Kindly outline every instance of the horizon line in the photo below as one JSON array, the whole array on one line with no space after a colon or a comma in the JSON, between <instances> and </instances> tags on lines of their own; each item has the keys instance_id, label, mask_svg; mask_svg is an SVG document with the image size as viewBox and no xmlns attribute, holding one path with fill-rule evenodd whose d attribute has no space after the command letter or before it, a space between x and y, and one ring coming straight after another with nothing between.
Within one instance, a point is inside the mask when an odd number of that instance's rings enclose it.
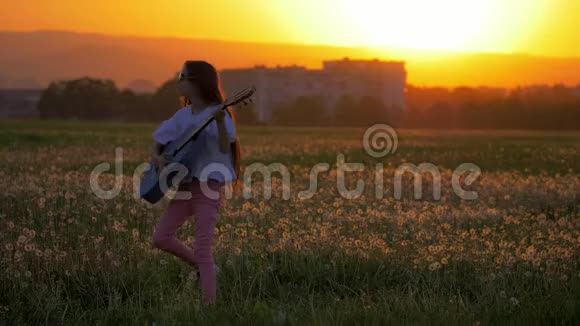
<instances>
[{"instance_id":1,"label":"horizon line","mask_svg":"<svg viewBox=\"0 0 580 326\"><path fill-rule=\"evenodd\" d=\"M101 36L117 38L137 38L160 39L172 39L186 41L202 41L232 43L238 43L258 45L285 46L308 47L319 47L343 49L356 49L361 50L384 51L414 52L421 55L486 55L509 56L520 56L540 58L561 59L580 59L580 55L576 56L565 55L549 55L537 54L526 52L505 52L497 51L493 52L483 51L432 49L427 49L407 48L392 46L386 46L342 45L319 43L270 42L224 39L203 38L189 37L170 35L150 35L128 34L111 34L102 32L84 31L79 31L60 29L34 29L32 30L0 30L0 33L55 33L89 35Z\"/></svg>"}]
</instances>

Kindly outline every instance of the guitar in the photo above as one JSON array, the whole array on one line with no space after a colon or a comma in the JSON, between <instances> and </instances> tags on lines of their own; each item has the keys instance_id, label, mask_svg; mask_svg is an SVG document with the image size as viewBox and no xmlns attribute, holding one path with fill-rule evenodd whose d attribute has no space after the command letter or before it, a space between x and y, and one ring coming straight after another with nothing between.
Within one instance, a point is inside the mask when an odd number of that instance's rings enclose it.
<instances>
[{"instance_id":1,"label":"guitar","mask_svg":"<svg viewBox=\"0 0 580 326\"><path fill-rule=\"evenodd\" d=\"M175 184L175 177L179 171L171 171L167 173L163 173L163 168L159 172L151 161L148 168L142 176L140 186L140 197L153 204L161 200L165 195L166 191ZM187 151L183 151L183 148L191 142L195 141L200 133L214 120L213 114L207 117L201 125L193 127L186 131L178 138L168 143L163 147L161 155L168 161L168 166L174 163L185 164ZM224 110L228 107L241 103L244 105L251 101L251 97L257 89L253 86L240 91L231 98L222 103L218 110Z\"/></svg>"}]
</instances>

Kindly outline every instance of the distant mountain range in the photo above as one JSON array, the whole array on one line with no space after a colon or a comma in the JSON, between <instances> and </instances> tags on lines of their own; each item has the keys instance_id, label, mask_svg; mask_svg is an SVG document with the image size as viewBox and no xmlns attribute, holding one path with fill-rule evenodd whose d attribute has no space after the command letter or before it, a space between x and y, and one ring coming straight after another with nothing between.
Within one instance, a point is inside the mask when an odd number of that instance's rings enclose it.
<instances>
[{"instance_id":1,"label":"distant mountain range","mask_svg":"<svg viewBox=\"0 0 580 326\"><path fill-rule=\"evenodd\" d=\"M51 80L76 78L84 76L113 79L120 88L129 87L141 92L149 91L175 75L185 60L205 59L211 62L219 69L250 67L258 64L270 66L281 65L301 65L311 68L319 68L322 61L344 58L360 59L405 60L408 74L408 83L418 86L479 86L483 85L509 87L519 85L563 83L569 85L580 84L580 58L561 58L530 56L522 54L488 54L401 50L281 44L270 44L160 37L121 36L57 31L35 31L31 32L0 32L0 88L30 88L45 87Z\"/></svg>"}]
</instances>

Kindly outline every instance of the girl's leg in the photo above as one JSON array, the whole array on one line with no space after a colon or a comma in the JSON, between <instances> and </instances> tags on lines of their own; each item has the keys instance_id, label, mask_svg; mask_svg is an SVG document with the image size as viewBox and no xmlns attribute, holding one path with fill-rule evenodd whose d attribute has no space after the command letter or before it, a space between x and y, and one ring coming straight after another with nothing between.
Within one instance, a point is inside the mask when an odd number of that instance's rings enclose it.
<instances>
[{"instance_id":1,"label":"girl's leg","mask_svg":"<svg viewBox=\"0 0 580 326\"><path fill-rule=\"evenodd\" d=\"M220 199L211 199L203 194L198 183L192 192L193 207L193 211L195 218L195 230L194 255L200 274L201 293L203 303L208 304L215 303L216 297L216 274L213 253L213 248L215 233L215 228L221 203ZM215 191L219 191L219 186L211 181L208 186Z\"/></svg>"},{"instance_id":2,"label":"girl's leg","mask_svg":"<svg viewBox=\"0 0 580 326\"><path fill-rule=\"evenodd\" d=\"M192 214L191 200L179 200L173 199L162 216L154 232L152 241L154 246L158 248L173 254L194 266L196 266L194 252L175 237L176 231Z\"/></svg>"}]
</instances>

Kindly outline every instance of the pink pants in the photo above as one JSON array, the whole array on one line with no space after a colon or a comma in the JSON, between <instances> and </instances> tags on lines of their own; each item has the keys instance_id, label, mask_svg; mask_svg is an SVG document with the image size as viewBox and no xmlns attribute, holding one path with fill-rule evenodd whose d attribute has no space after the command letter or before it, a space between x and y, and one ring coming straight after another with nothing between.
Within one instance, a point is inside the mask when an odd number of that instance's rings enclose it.
<instances>
[{"instance_id":1,"label":"pink pants","mask_svg":"<svg viewBox=\"0 0 580 326\"><path fill-rule=\"evenodd\" d=\"M212 190L220 193L220 198L212 199L202 193L201 184L197 178L193 178L193 182L180 185L179 190L191 191L191 199L185 200L172 199L155 229L153 236L153 245L182 259L198 269L201 289L202 302L207 304L215 303L216 295L216 273L213 254L213 248L217 218L221 203L222 195L221 191L222 183L212 179L208 179L207 186ZM192 250L174 237L178 228L193 214L195 218L195 238Z\"/></svg>"}]
</instances>

